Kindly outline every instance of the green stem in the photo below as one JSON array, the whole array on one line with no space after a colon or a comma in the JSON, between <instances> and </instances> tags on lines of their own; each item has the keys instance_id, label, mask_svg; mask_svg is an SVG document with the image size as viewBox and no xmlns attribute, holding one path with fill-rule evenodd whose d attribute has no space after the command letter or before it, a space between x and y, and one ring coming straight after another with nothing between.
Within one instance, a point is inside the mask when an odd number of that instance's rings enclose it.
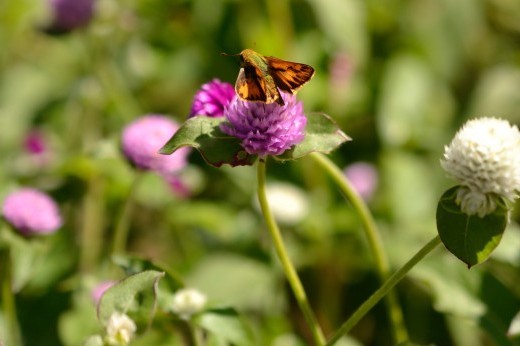
<instances>
[{"instance_id":1,"label":"green stem","mask_svg":"<svg viewBox=\"0 0 520 346\"><path fill-rule=\"evenodd\" d=\"M268 204L266 192L266 164L264 160L259 160L257 167L258 189L258 197L260 206L265 219L268 230L271 236L278 256L281 263L287 279L292 289L294 295L304 315L306 321L312 333L315 344L320 346L325 344L325 338L323 333L311 308L302 284L290 259L286 250L280 231Z\"/></svg>"},{"instance_id":2,"label":"green stem","mask_svg":"<svg viewBox=\"0 0 520 346\"><path fill-rule=\"evenodd\" d=\"M130 221L130 217L133 209L134 203L134 195L138 185L143 175L139 170L136 174L124 203L117 217L116 222L113 239L112 250L112 255L124 254L126 248L129 230Z\"/></svg>"},{"instance_id":3,"label":"green stem","mask_svg":"<svg viewBox=\"0 0 520 346\"><path fill-rule=\"evenodd\" d=\"M97 266L102 251L103 241L104 210L103 199L103 195L105 187L105 183L103 177L95 175L88 182L88 190L82 201L81 241L80 266L82 272L93 272Z\"/></svg>"},{"instance_id":4,"label":"green stem","mask_svg":"<svg viewBox=\"0 0 520 346\"><path fill-rule=\"evenodd\" d=\"M308 155L316 161L333 179L361 218L369 245L373 254L375 263L381 282L383 282L389 277L390 273L389 265L387 260L382 241L375 222L367 206L363 200L345 177L343 173L329 158L322 154L318 153L313 153ZM386 299L390 321L391 321L394 339L394 343L397 344L408 340L408 334L405 326L402 312L395 291L390 291Z\"/></svg>"},{"instance_id":5,"label":"green stem","mask_svg":"<svg viewBox=\"0 0 520 346\"><path fill-rule=\"evenodd\" d=\"M192 345L197 346L203 346L204 344L204 340L202 332L202 330L195 325L190 321L189 323L188 321L188 328L189 328Z\"/></svg>"},{"instance_id":6,"label":"green stem","mask_svg":"<svg viewBox=\"0 0 520 346\"><path fill-rule=\"evenodd\" d=\"M21 346L23 345L16 310L15 297L13 292L12 271L12 265L11 252L6 243L5 245L5 237L2 237L0 247L0 269L1 291L1 303L2 313L5 319L5 330L2 331L6 333L5 338L6 345ZM7 229L0 230L3 232L9 231Z\"/></svg>"},{"instance_id":7,"label":"green stem","mask_svg":"<svg viewBox=\"0 0 520 346\"><path fill-rule=\"evenodd\" d=\"M421 249L405 264L397 271L393 275L389 277L387 281L358 308L352 315L336 332L329 340L325 346L332 346L336 342L354 326L360 321L363 316L384 297L385 297L398 282L403 279L408 272L429 253L437 247L441 243L439 236L436 236Z\"/></svg>"}]
</instances>

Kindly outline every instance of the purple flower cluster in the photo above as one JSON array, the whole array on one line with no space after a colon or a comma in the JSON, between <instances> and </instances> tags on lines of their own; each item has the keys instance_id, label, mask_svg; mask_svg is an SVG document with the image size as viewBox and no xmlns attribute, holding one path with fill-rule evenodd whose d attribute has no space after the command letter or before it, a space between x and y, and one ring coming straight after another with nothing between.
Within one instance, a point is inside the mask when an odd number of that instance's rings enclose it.
<instances>
[{"instance_id":1,"label":"purple flower cluster","mask_svg":"<svg viewBox=\"0 0 520 346\"><path fill-rule=\"evenodd\" d=\"M49 4L53 15L52 21L48 29L49 31L58 33L67 32L86 25L91 21L94 13L94 0L49 0Z\"/></svg>"},{"instance_id":2,"label":"purple flower cluster","mask_svg":"<svg viewBox=\"0 0 520 346\"><path fill-rule=\"evenodd\" d=\"M254 154L264 157L270 155L276 156L281 154L294 145L302 141L305 135L305 128L307 121L303 111L303 104L296 100L296 96L288 94L281 93L285 104L284 106L274 103L268 104L260 102L253 102L243 101L236 96L224 112L229 122L222 125L221 129L224 133L238 138L242 140L242 145L249 154Z\"/></svg>"},{"instance_id":3,"label":"purple flower cluster","mask_svg":"<svg viewBox=\"0 0 520 346\"><path fill-rule=\"evenodd\" d=\"M182 148L171 155L162 155L158 153L159 149L164 145L177 130L179 126L176 122L164 116L151 114L139 118L126 126L122 134L122 150L126 157L136 166L142 169L155 171L166 176L177 172L185 166L187 162L188 148Z\"/></svg>"},{"instance_id":4,"label":"purple flower cluster","mask_svg":"<svg viewBox=\"0 0 520 346\"><path fill-rule=\"evenodd\" d=\"M61 227L62 221L58 207L52 198L46 194L38 190L30 188L23 188L8 195L3 203L2 215L8 223L22 234L27 236L52 233Z\"/></svg>"},{"instance_id":5,"label":"purple flower cluster","mask_svg":"<svg viewBox=\"0 0 520 346\"><path fill-rule=\"evenodd\" d=\"M219 117L224 115L224 110L234 97L235 93L233 86L229 83L223 82L217 79L213 79L213 80L203 85L199 91L195 94L189 117L192 117L196 115L203 115L213 117Z\"/></svg>"}]
</instances>

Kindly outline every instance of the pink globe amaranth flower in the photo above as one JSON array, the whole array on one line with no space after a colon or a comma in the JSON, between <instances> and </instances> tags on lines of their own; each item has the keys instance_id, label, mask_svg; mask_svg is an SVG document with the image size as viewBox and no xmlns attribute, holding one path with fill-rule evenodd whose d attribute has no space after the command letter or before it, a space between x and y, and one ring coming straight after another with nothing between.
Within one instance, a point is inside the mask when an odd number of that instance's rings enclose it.
<instances>
[{"instance_id":1,"label":"pink globe amaranth flower","mask_svg":"<svg viewBox=\"0 0 520 346\"><path fill-rule=\"evenodd\" d=\"M52 17L52 21L47 29L49 32L58 33L65 33L86 25L90 22L94 14L94 0L48 0L51 9Z\"/></svg>"},{"instance_id":2,"label":"pink globe amaranth flower","mask_svg":"<svg viewBox=\"0 0 520 346\"><path fill-rule=\"evenodd\" d=\"M218 79L214 79L211 81L202 85L201 89L195 94L189 116L190 117L197 115L203 115L213 117L218 117L223 116L225 107L231 102L235 95L235 91L233 86L226 82L222 82Z\"/></svg>"},{"instance_id":3,"label":"pink globe amaranth flower","mask_svg":"<svg viewBox=\"0 0 520 346\"><path fill-rule=\"evenodd\" d=\"M176 175L170 175L166 177L165 178L165 179L169 186L171 190L177 197L186 199L192 196L192 192L189 186L183 181L182 177L180 177Z\"/></svg>"},{"instance_id":4,"label":"pink globe amaranth flower","mask_svg":"<svg viewBox=\"0 0 520 346\"><path fill-rule=\"evenodd\" d=\"M358 193L364 200L370 200L373 196L378 184L378 174L376 168L372 164L365 162L357 162L348 166L344 169L344 173L347 178L351 183L354 188Z\"/></svg>"},{"instance_id":5,"label":"pink globe amaranth flower","mask_svg":"<svg viewBox=\"0 0 520 346\"><path fill-rule=\"evenodd\" d=\"M264 157L270 155L275 156L281 154L294 145L302 141L305 135L305 128L307 121L303 111L303 104L297 100L295 96L281 92L285 105L282 106L276 103L267 104L262 102L256 102L244 101L237 97L234 98L230 105L226 108L225 112L228 122L221 125L221 129L224 133L241 139L243 148L250 154L254 154Z\"/></svg>"},{"instance_id":6,"label":"pink globe amaranth flower","mask_svg":"<svg viewBox=\"0 0 520 346\"><path fill-rule=\"evenodd\" d=\"M28 236L33 235L54 233L62 224L61 216L57 205L51 197L44 193L38 190L30 188L23 188L8 195L3 203L2 214L5 220L14 228L24 235Z\"/></svg>"},{"instance_id":7,"label":"pink globe amaranth flower","mask_svg":"<svg viewBox=\"0 0 520 346\"><path fill-rule=\"evenodd\" d=\"M122 134L122 148L123 152L130 162L139 168L147 170L152 170L163 175L167 176L176 172L183 168L187 162L187 156L190 150L187 148L181 148L171 155L162 155L158 153L161 148L171 137L178 129L179 125L174 121L164 116L151 114L137 119L125 127Z\"/></svg>"},{"instance_id":8,"label":"pink globe amaranth flower","mask_svg":"<svg viewBox=\"0 0 520 346\"><path fill-rule=\"evenodd\" d=\"M31 130L27 135L24 140L24 148L27 153L34 155L40 155L46 152L47 148L43 134L37 130Z\"/></svg>"},{"instance_id":9,"label":"pink globe amaranth flower","mask_svg":"<svg viewBox=\"0 0 520 346\"><path fill-rule=\"evenodd\" d=\"M91 297L95 304L97 305L99 302L104 293L111 287L117 283L116 281L107 280L107 281L100 282L97 286L92 289L91 293Z\"/></svg>"}]
</instances>

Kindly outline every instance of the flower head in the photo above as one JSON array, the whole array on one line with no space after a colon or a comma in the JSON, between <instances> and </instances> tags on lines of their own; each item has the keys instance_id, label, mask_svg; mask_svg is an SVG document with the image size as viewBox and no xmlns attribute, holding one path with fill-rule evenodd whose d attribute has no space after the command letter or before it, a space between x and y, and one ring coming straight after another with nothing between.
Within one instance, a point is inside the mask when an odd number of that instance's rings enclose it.
<instances>
[{"instance_id":1,"label":"flower head","mask_svg":"<svg viewBox=\"0 0 520 346\"><path fill-rule=\"evenodd\" d=\"M199 91L195 94L189 117L197 115L203 115L213 117L219 117L224 115L224 109L231 101L235 95L234 87L230 83L222 82L217 79L213 79L213 80L203 85Z\"/></svg>"},{"instance_id":2,"label":"flower head","mask_svg":"<svg viewBox=\"0 0 520 346\"><path fill-rule=\"evenodd\" d=\"M176 172L183 168L186 164L189 149L185 148L181 148L171 155L162 155L158 153L159 149L164 145L177 130L179 126L176 122L162 115L146 115L129 124L123 131L122 136L122 149L127 158L136 166L142 169L151 170L155 171L166 176Z\"/></svg>"},{"instance_id":3,"label":"flower head","mask_svg":"<svg viewBox=\"0 0 520 346\"><path fill-rule=\"evenodd\" d=\"M36 155L44 154L47 148L44 136L40 131L34 130L27 134L24 140L24 148L29 154Z\"/></svg>"},{"instance_id":4,"label":"flower head","mask_svg":"<svg viewBox=\"0 0 520 346\"><path fill-rule=\"evenodd\" d=\"M91 21L94 13L94 0L49 0L49 4L51 8L52 16L52 22L48 29L49 31L59 33L67 32L86 25Z\"/></svg>"},{"instance_id":5,"label":"flower head","mask_svg":"<svg viewBox=\"0 0 520 346\"><path fill-rule=\"evenodd\" d=\"M242 140L242 145L249 154L256 154L262 157L269 155L280 155L292 146L301 142L304 138L307 119L304 114L303 109L303 104L296 100L296 96L281 92L285 105L281 106L276 103L267 104L262 102L255 102L243 101L236 96L231 103L225 110L225 114L229 122L222 125L221 130L225 133L238 138Z\"/></svg>"},{"instance_id":6,"label":"flower head","mask_svg":"<svg viewBox=\"0 0 520 346\"><path fill-rule=\"evenodd\" d=\"M115 312L110 317L106 325L106 334L105 341L108 345L115 346L123 346L128 345L134 336L137 329L135 322L129 317L126 314Z\"/></svg>"},{"instance_id":7,"label":"flower head","mask_svg":"<svg viewBox=\"0 0 520 346\"><path fill-rule=\"evenodd\" d=\"M178 290L174 295L172 303L172 311L178 315L182 319L186 320L190 319L193 315L201 311L206 303L206 296L196 289L188 288Z\"/></svg>"},{"instance_id":8,"label":"flower head","mask_svg":"<svg viewBox=\"0 0 520 346\"><path fill-rule=\"evenodd\" d=\"M477 214L482 217L494 211L497 204L497 199L503 199L512 203L517 197L520 190L520 132L517 127L504 120L493 118L481 118L468 121L455 136L450 145L445 147L444 157L441 161L442 166L450 176L459 181L462 186L458 191L456 200L460 205L462 211L469 215Z\"/></svg>"},{"instance_id":9,"label":"flower head","mask_svg":"<svg viewBox=\"0 0 520 346\"><path fill-rule=\"evenodd\" d=\"M52 198L46 194L38 190L30 188L23 188L8 195L4 201L3 205L2 214L6 221L22 234L27 236L32 235L53 233L61 226L62 221L58 207Z\"/></svg>"},{"instance_id":10,"label":"flower head","mask_svg":"<svg viewBox=\"0 0 520 346\"><path fill-rule=\"evenodd\" d=\"M344 168L344 173L348 180L350 181L354 188L363 199L367 200L371 199L377 187L378 181L378 175L377 171L373 165L369 163L365 162L356 162Z\"/></svg>"}]
</instances>

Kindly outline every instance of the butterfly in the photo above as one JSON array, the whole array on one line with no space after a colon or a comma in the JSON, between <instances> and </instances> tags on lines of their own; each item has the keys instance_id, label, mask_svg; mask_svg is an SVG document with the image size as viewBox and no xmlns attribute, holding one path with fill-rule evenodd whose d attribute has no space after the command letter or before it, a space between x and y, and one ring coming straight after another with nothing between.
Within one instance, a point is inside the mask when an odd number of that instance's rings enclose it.
<instances>
[{"instance_id":1,"label":"butterfly","mask_svg":"<svg viewBox=\"0 0 520 346\"><path fill-rule=\"evenodd\" d=\"M271 56L264 56L251 49L244 49L242 52L236 55L241 57L241 68L235 84L235 91L240 98L247 101L257 101L269 104L275 102L284 106L284 102L280 94L280 90L287 93L294 94L313 77L315 71L313 67L305 64L287 61ZM230 54L221 53L225 56Z\"/></svg>"}]
</instances>

